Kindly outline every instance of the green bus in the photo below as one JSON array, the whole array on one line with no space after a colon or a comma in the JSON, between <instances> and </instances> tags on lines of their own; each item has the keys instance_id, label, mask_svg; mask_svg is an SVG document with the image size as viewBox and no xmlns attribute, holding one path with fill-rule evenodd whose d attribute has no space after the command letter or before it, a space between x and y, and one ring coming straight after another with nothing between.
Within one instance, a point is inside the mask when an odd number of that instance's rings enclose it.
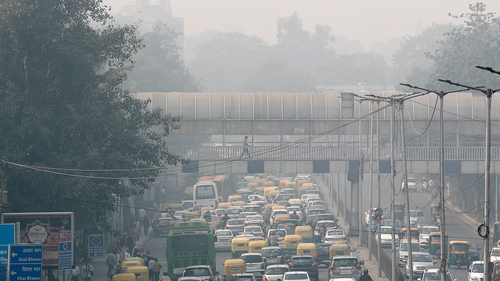
<instances>
[{"instance_id":1,"label":"green bus","mask_svg":"<svg viewBox=\"0 0 500 281\"><path fill-rule=\"evenodd\" d=\"M189 266L200 265L210 265L215 273L216 268L214 244L212 228L204 221L188 221L186 222L178 222L174 225L167 238L168 276L174 281L181 276L185 268Z\"/></svg>"}]
</instances>

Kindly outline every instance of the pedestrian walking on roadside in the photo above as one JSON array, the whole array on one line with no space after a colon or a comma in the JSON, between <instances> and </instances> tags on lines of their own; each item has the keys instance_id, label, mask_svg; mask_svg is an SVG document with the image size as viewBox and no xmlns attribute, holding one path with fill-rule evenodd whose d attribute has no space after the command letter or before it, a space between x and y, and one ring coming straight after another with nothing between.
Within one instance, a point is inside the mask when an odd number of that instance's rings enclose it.
<instances>
[{"instance_id":1,"label":"pedestrian walking on roadside","mask_svg":"<svg viewBox=\"0 0 500 281\"><path fill-rule=\"evenodd\" d=\"M75 265L72 265L72 269L70 270L69 279L72 281L78 281L78 276L79 278L80 272L79 267Z\"/></svg>"},{"instance_id":2,"label":"pedestrian walking on roadside","mask_svg":"<svg viewBox=\"0 0 500 281\"><path fill-rule=\"evenodd\" d=\"M154 258L154 270L153 268L154 276L154 281L159 281L160 269L162 268L161 264L158 260L158 258Z\"/></svg>"},{"instance_id":3,"label":"pedestrian walking on roadside","mask_svg":"<svg viewBox=\"0 0 500 281\"><path fill-rule=\"evenodd\" d=\"M144 231L144 232L147 237L149 229L150 225L150 221L149 221L148 217L144 217L143 221Z\"/></svg>"},{"instance_id":4,"label":"pedestrian walking on roadside","mask_svg":"<svg viewBox=\"0 0 500 281\"><path fill-rule=\"evenodd\" d=\"M372 277L371 279L370 275L368 275L368 269L366 269L363 271L363 275L360 277L359 281L372 281Z\"/></svg>"},{"instance_id":5,"label":"pedestrian walking on roadside","mask_svg":"<svg viewBox=\"0 0 500 281\"><path fill-rule=\"evenodd\" d=\"M139 240L139 236L141 235L141 224L139 220L136 220L134 223L135 228L137 232L137 240Z\"/></svg>"},{"instance_id":6,"label":"pedestrian walking on roadside","mask_svg":"<svg viewBox=\"0 0 500 281\"><path fill-rule=\"evenodd\" d=\"M154 280L154 265L155 261L152 259L150 259L148 265L149 276L149 280L152 281Z\"/></svg>"},{"instance_id":7,"label":"pedestrian walking on roadside","mask_svg":"<svg viewBox=\"0 0 500 281\"><path fill-rule=\"evenodd\" d=\"M134 244L134 239L131 233L128 233L127 240L127 245L131 253L132 251L133 250L135 245Z\"/></svg>"},{"instance_id":8,"label":"pedestrian walking on roadside","mask_svg":"<svg viewBox=\"0 0 500 281\"><path fill-rule=\"evenodd\" d=\"M168 272L164 272L162 277L161 277L160 281L171 281L171 279L168 275Z\"/></svg>"},{"instance_id":9,"label":"pedestrian walking on roadside","mask_svg":"<svg viewBox=\"0 0 500 281\"><path fill-rule=\"evenodd\" d=\"M86 264L82 266L82 273L83 281L91 281L91 277L93 276L93 271L94 269L92 265L87 261L87 263Z\"/></svg>"},{"instance_id":10,"label":"pedestrian walking on roadside","mask_svg":"<svg viewBox=\"0 0 500 281\"><path fill-rule=\"evenodd\" d=\"M247 148L251 145L248 144L248 136L245 136L244 140L243 141L243 150L240 156L241 159L245 153L247 154L248 158L250 158L249 149Z\"/></svg>"},{"instance_id":11,"label":"pedestrian walking on roadside","mask_svg":"<svg viewBox=\"0 0 500 281\"><path fill-rule=\"evenodd\" d=\"M108 268L107 272L107 276L112 277L115 271L116 262L116 258L115 253L109 253L106 260L106 264Z\"/></svg>"}]
</instances>

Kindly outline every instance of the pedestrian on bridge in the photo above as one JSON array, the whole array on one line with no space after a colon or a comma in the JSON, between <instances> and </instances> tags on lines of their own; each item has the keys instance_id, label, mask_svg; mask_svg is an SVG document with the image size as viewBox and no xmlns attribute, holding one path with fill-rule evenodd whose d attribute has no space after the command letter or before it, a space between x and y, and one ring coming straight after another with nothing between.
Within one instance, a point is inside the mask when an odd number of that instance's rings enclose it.
<instances>
[{"instance_id":1,"label":"pedestrian on bridge","mask_svg":"<svg viewBox=\"0 0 500 281\"><path fill-rule=\"evenodd\" d=\"M247 148L251 145L248 144L248 136L245 136L244 140L243 141L243 150L240 156L241 159L245 153L247 154L248 158L250 158L249 149Z\"/></svg>"}]
</instances>

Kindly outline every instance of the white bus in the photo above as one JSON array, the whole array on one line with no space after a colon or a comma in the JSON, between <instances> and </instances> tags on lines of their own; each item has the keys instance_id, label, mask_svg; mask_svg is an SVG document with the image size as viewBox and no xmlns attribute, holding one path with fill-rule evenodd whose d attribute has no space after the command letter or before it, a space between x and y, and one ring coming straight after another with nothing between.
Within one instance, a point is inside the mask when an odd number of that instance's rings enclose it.
<instances>
[{"instance_id":1,"label":"white bus","mask_svg":"<svg viewBox=\"0 0 500 281\"><path fill-rule=\"evenodd\" d=\"M218 189L216 183L209 181L202 181L197 183L194 187L193 194L193 199L195 204L206 204L207 206L217 208L219 202L218 193L219 195Z\"/></svg>"}]
</instances>

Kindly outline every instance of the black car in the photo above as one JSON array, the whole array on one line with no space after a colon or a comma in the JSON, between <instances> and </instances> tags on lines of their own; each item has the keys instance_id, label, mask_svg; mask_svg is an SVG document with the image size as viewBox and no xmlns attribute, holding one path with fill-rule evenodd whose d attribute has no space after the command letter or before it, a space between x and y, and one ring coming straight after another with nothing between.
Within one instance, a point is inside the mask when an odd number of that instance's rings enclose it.
<instances>
[{"instance_id":1,"label":"black car","mask_svg":"<svg viewBox=\"0 0 500 281\"><path fill-rule=\"evenodd\" d=\"M479 261L479 252L481 249L482 248L478 248L476 244L473 242L469 242L469 256L472 262L473 261Z\"/></svg>"},{"instance_id":2,"label":"black car","mask_svg":"<svg viewBox=\"0 0 500 281\"><path fill-rule=\"evenodd\" d=\"M296 255L298 256L293 256L291 257L289 265L290 271L306 271L309 275L312 281L313 280L318 281L319 279L318 267L317 264L312 256L308 255Z\"/></svg>"},{"instance_id":3,"label":"black car","mask_svg":"<svg viewBox=\"0 0 500 281\"><path fill-rule=\"evenodd\" d=\"M318 263L324 264L328 266L329 265L331 260L330 257L329 251L331 244L322 243L317 245L317 249L318 253L317 258Z\"/></svg>"},{"instance_id":4,"label":"black car","mask_svg":"<svg viewBox=\"0 0 500 281\"><path fill-rule=\"evenodd\" d=\"M154 221L153 222L152 226L153 232L155 236L158 236L162 234L168 235L169 233L169 224L171 220L172 222L172 218L161 218Z\"/></svg>"}]
</instances>

